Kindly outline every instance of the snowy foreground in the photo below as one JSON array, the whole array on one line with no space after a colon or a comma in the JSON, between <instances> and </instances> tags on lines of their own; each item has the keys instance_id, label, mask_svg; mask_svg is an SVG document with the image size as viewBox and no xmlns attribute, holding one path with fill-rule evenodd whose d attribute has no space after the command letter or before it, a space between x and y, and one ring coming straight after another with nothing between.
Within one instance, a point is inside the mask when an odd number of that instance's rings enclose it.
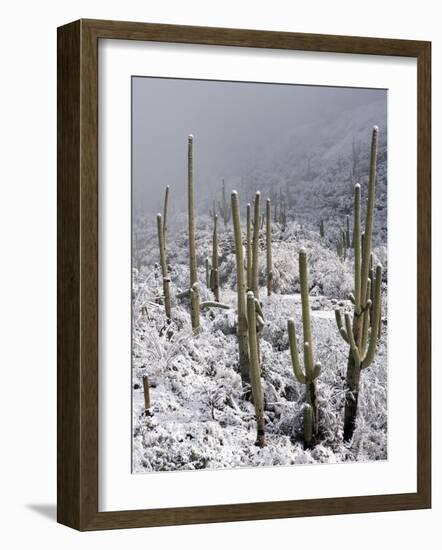
<instances>
[{"instance_id":1,"label":"snowy foreground","mask_svg":"<svg viewBox=\"0 0 442 550\"><path fill-rule=\"evenodd\" d=\"M321 239L314 228L304 228L290 221L283 233L275 224L273 239L274 295L266 296L264 254L261 255L261 300L266 323L261 340L261 367L265 404L266 446L262 449L255 446L256 426L254 407L244 396L238 369L238 350L236 334L236 309L235 260L232 243L232 230L228 226L220 235L220 266L221 302L232 306L229 310L206 310L201 316L201 334L197 338L192 335L188 300L173 300L172 322L167 326L162 301L162 282L158 259L158 246L154 225L140 229L139 248L134 256L133 283L133 472L185 470L382 460L387 459L387 363L386 286L384 282L382 334L374 362L362 375L359 399L358 424L351 444L344 444L342 439L345 378L348 348L336 328L333 309L338 305L351 311L351 303L345 298L352 289L353 262L351 256L343 263L326 239ZM302 343L302 326L297 254L301 245L308 249L310 296L315 361L322 362L322 371L317 381L319 409L319 443L310 450L303 450L302 431L305 387L297 382L293 373L288 345L287 318L294 318L298 337ZM187 234L183 228L170 230L167 246L172 296L188 287ZM210 255L211 242L210 221L208 216L197 229L197 246L202 300L212 300L212 293L205 287L204 258ZM152 416L145 416L142 377L149 376ZM385 248L374 250L386 267Z\"/></svg>"}]
</instances>

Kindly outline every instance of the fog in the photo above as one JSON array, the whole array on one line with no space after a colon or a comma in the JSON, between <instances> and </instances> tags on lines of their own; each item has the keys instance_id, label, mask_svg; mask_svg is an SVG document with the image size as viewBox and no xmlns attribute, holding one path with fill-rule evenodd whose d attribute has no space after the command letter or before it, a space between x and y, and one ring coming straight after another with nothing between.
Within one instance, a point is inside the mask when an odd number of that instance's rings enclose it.
<instances>
[{"instance_id":1,"label":"fog","mask_svg":"<svg viewBox=\"0 0 442 550\"><path fill-rule=\"evenodd\" d=\"M194 167L196 192L200 205L209 203L214 195L219 192L221 179L225 178L228 189L240 185L240 178L254 170L262 155L268 156L285 146L291 136L303 131L307 142L313 137L307 133L317 125L331 125L341 114L386 98L385 90L233 82L134 77L132 83L133 204L135 209L150 213L159 210L165 186L170 185L175 204L184 204L187 179L187 135L194 134Z\"/></svg>"}]
</instances>

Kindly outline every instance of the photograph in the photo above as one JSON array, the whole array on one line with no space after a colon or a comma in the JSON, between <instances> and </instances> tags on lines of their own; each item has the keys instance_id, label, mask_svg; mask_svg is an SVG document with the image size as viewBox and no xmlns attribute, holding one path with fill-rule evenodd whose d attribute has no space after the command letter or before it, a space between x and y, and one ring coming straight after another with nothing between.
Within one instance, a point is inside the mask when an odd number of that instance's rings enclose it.
<instances>
[{"instance_id":1,"label":"photograph","mask_svg":"<svg viewBox=\"0 0 442 550\"><path fill-rule=\"evenodd\" d=\"M382 461L388 458L388 393L387 114L388 90L276 83L204 80L132 76L132 474L140 473Z\"/></svg>"}]
</instances>

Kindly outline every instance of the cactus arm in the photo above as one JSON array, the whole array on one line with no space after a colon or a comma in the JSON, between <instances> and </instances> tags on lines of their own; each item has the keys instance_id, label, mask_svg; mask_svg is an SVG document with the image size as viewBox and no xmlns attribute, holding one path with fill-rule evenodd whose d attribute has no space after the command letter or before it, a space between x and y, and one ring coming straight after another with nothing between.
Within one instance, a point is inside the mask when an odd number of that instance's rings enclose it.
<instances>
[{"instance_id":1,"label":"cactus arm","mask_svg":"<svg viewBox=\"0 0 442 550\"><path fill-rule=\"evenodd\" d=\"M359 184L356 184L354 191L354 237L353 236L354 244L354 282L355 310L357 314L359 313L361 304L361 243L360 220L360 207L361 189Z\"/></svg>"},{"instance_id":2,"label":"cactus arm","mask_svg":"<svg viewBox=\"0 0 442 550\"><path fill-rule=\"evenodd\" d=\"M362 319L362 333L361 337L360 350L365 351L367 343L368 331L370 324L370 318L372 302L371 299L368 299L365 304L361 311ZM369 277L367 284L367 297L370 297L371 293L371 280Z\"/></svg>"},{"instance_id":3,"label":"cactus arm","mask_svg":"<svg viewBox=\"0 0 442 550\"><path fill-rule=\"evenodd\" d=\"M319 376L321 372L322 366L320 362L317 362L314 367L313 374L313 376L312 381L318 377L320 377Z\"/></svg>"},{"instance_id":4,"label":"cactus arm","mask_svg":"<svg viewBox=\"0 0 442 550\"><path fill-rule=\"evenodd\" d=\"M255 298L255 307L256 313L264 319L264 315L260 304L258 299Z\"/></svg>"},{"instance_id":5,"label":"cactus arm","mask_svg":"<svg viewBox=\"0 0 442 550\"><path fill-rule=\"evenodd\" d=\"M349 342L347 334L347 333L343 325L342 317L342 313L340 309L336 307L335 312L335 318L338 329L341 335L347 344Z\"/></svg>"},{"instance_id":6,"label":"cactus arm","mask_svg":"<svg viewBox=\"0 0 442 550\"><path fill-rule=\"evenodd\" d=\"M202 310L208 308L213 308L226 309L224 310L231 309L229 305L218 302L212 301L206 301L200 303L200 309Z\"/></svg>"},{"instance_id":7,"label":"cactus arm","mask_svg":"<svg viewBox=\"0 0 442 550\"><path fill-rule=\"evenodd\" d=\"M378 339L378 328L380 317L381 298L382 280L382 267L379 263L376 268L375 285L375 299L373 307L373 323L371 328L370 339L367 351L363 359L361 367L363 369L368 367L372 362L374 358Z\"/></svg>"},{"instance_id":8,"label":"cactus arm","mask_svg":"<svg viewBox=\"0 0 442 550\"><path fill-rule=\"evenodd\" d=\"M365 303L367 296L366 297L367 288L365 282L367 281L370 267L370 258L372 242L373 216L375 199L376 177L377 151L377 142L378 130L377 126L374 126L372 134L370 161L370 169L368 191L365 229L363 253L361 269L361 280L362 284L361 289L361 304Z\"/></svg>"},{"instance_id":9,"label":"cactus arm","mask_svg":"<svg viewBox=\"0 0 442 550\"><path fill-rule=\"evenodd\" d=\"M348 298L351 302L354 306L355 304L355 297L353 293L349 293Z\"/></svg>"},{"instance_id":10,"label":"cactus arm","mask_svg":"<svg viewBox=\"0 0 442 550\"><path fill-rule=\"evenodd\" d=\"M297 341L294 322L291 318L288 322L288 331L290 351L291 352L292 366L296 377L299 383L306 384L306 377L301 369L298 349L297 345Z\"/></svg>"},{"instance_id":11,"label":"cactus arm","mask_svg":"<svg viewBox=\"0 0 442 550\"><path fill-rule=\"evenodd\" d=\"M259 283L258 278L259 256L259 229L260 193L258 190L255 195L254 208L253 231L252 264L252 290L255 297L259 299Z\"/></svg>"},{"instance_id":12,"label":"cactus arm","mask_svg":"<svg viewBox=\"0 0 442 550\"><path fill-rule=\"evenodd\" d=\"M175 298L180 299L189 298L191 293L190 289L188 289L186 290L176 294Z\"/></svg>"},{"instance_id":13,"label":"cactus arm","mask_svg":"<svg viewBox=\"0 0 442 550\"><path fill-rule=\"evenodd\" d=\"M350 346L356 365L359 369L360 361L360 354L354 338L351 319L349 313L345 313L345 318L346 330Z\"/></svg>"},{"instance_id":14,"label":"cactus arm","mask_svg":"<svg viewBox=\"0 0 442 550\"><path fill-rule=\"evenodd\" d=\"M382 292L381 295L379 297L379 311L378 330L378 340L381 336L382 328ZM374 301L374 296L373 299Z\"/></svg>"},{"instance_id":15,"label":"cactus arm","mask_svg":"<svg viewBox=\"0 0 442 550\"><path fill-rule=\"evenodd\" d=\"M257 331L260 332L261 332L265 325L265 321L264 321L263 317L257 314L256 317Z\"/></svg>"}]
</instances>

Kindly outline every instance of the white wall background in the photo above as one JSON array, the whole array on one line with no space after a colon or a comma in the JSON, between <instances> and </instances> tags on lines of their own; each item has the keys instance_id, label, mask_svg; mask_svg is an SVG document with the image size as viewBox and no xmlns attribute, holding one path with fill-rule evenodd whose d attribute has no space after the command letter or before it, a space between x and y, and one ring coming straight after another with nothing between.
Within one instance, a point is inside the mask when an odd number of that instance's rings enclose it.
<instances>
[{"instance_id":1,"label":"white wall background","mask_svg":"<svg viewBox=\"0 0 442 550\"><path fill-rule=\"evenodd\" d=\"M441 400L439 396L442 378L439 358L442 354L441 337L441 288L434 285L433 465L433 510L378 514L194 526L81 534L55 524L56 375L56 27L81 17L292 31L433 40L433 185L434 236L441 234L441 176L442 125L441 110L442 84L442 42L438 2L429 0L394 2L374 0L367 4L346 0L302 2L275 0L261 4L255 0L239 0L137 2L133 0L78 0L74 2L28 1L11 2L2 6L0 113L0 259L0 427L0 542L7 548L95 548L99 543L109 550L123 546L161 548L236 548L246 544L258 549L277 545L342 547L351 544L362 550L375 547L386 548L391 544L408 550L440 537L439 523L442 519L441 478ZM434 282L441 278L441 240L434 238Z\"/></svg>"}]
</instances>

